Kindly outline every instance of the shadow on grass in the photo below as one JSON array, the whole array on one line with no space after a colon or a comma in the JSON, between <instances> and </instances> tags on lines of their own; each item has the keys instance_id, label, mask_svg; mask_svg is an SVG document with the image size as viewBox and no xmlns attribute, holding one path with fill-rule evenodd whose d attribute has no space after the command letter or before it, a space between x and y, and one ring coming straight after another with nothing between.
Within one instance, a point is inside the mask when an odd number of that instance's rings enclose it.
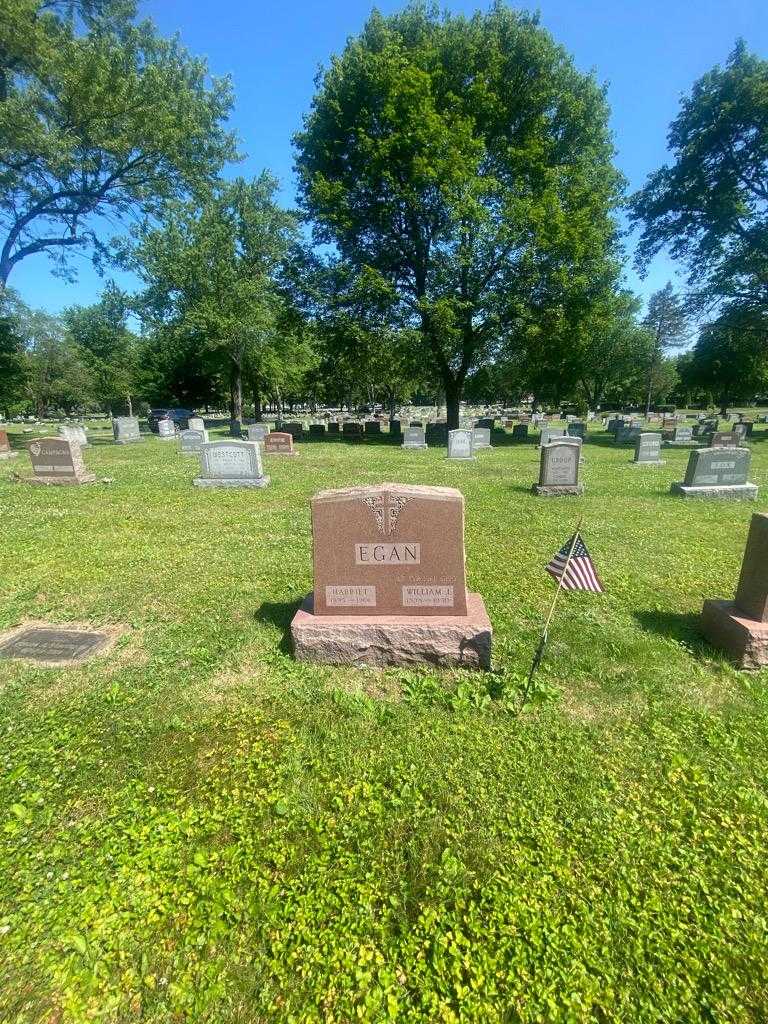
<instances>
[{"instance_id":1,"label":"shadow on grass","mask_svg":"<svg viewBox=\"0 0 768 1024\"><path fill-rule=\"evenodd\" d=\"M697 651L705 652L713 649L701 632L699 613L679 613L654 609L645 609L634 613L635 618L642 628L657 635L680 642Z\"/></svg>"},{"instance_id":2,"label":"shadow on grass","mask_svg":"<svg viewBox=\"0 0 768 1024\"><path fill-rule=\"evenodd\" d=\"M281 631L282 637L278 649L283 654L290 655L293 651L290 634L290 624L294 616L299 609L304 597L282 602L264 602L254 614L255 621L271 626Z\"/></svg>"}]
</instances>

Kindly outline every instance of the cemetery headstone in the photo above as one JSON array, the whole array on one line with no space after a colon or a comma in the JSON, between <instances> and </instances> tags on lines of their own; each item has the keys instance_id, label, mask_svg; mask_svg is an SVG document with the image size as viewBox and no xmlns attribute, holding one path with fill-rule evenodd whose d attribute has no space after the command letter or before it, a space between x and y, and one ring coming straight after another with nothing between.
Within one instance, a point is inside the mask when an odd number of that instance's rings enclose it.
<instances>
[{"instance_id":1,"label":"cemetery headstone","mask_svg":"<svg viewBox=\"0 0 768 1024\"><path fill-rule=\"evenodd\" d=\"M565 437L567 436L565 428L557 428L546 425L541 427L541 430L539 440L539 447L543 447L556 439Z\"/></svg>"},{"instance_id":2,"label":"cemetery headstone","mask_svg":"<svg viewBox=\"0 0 768 1024\"><path fill-rule=\"evenodd\" d=\"M295 456L297 453L293 443L293 437L290 433L284 432L274 431L267 434L264 443L264 450L266 454L285 456Z\"/></svg>"},{"instance_id":3,"label":"cemetery headstone","mask_svg":"<svg viewBox=\"0 0 768 1024\"><path fill-rule=\"evenodd\" d=\"M364 425L364 433L368 436L376 436L381 434L381 423L375 420L373 421L366 421Z\"/></svg>"},{"instance_id":4,"label":"cemetery headstone","mask_svg":"<svg viewBox=\"0 0 768 1024\"><path fill-rule=\"evenodd\" d=\"M190 429L182 430L179 435L180 441L180 452L183 454L197 454L201 449L203 445L209 443L208 432L205 430Z\"/></svg>"},{"instance_id":5,"label":"cemetery headstone","mask_svg":"<svg viewBox=\"0 0 768 1024\"><path fill-rule=\"evenodd\" d=\"M448 458L453 460L470 461L474 460L473 442L474 432L470 429L459 428L448 432Z\"/></svg>"},{"instance_id":6,"label":"cemetery headstone","mask_svg":"<svg viewBox=\"0 0 768 1024\"><path fill-rule=\"evenodd\" d=\"M240 420L236 419L229 419L229 434L231 438L240 439L242 436L242 425Z\"/></svg>"},{"instance_id":7,"label":"cemetery headstone","mask_svg":"<svg viewBox=\"0 0 768 1024\"><path fill-rule=\"evenodd\" d=\"M714 448L716 447L739 448L739 440L736 434L728 431L714 431L711 437L710 447Z\"/></svg>"},{"instance_id":8,"label":"cemetery headstone","mask_svg":"<svg viewBox=\"0 0 768 1024\"><path fill-rule=\"evenodd\" d=\"M583 422L574 420L569 423L567 430L568 436L575 437L580 437L583 441L586 437L586 424Z\"/></svg>"},{"instance_id":9,"label":"cemetery headstone","mask_svg":"<svg viewBox=\"0 0 768 1024\"><path fill-rule=\"evenodd\" d=\"M328 434L339 435L340 433L340 424L336 421L330 420L327 425Z\"/></svg>"},{"instance_id":10,"label":"cemetery headstone","mask_svg":"<svg viewBox=\"0 0 768 1024\"><path fill-rule=\"evenodd\" d=\"M673 447L678 446L682 447L689 446L693 443L693 427L689 426L677 425L672 431L668 431L664 441L668 446Z\"/></svg>"},{"instance_id":11,"label":"cemetery headstone","mask_svg":"<svg viewBox=\"0 0 768 1024\"><path fill-rule=\"evenodd\" d=\"M401 447L404 449L426 449L427 445L424 428L411 426L405 429L403 437L403 443Z\"/></svg>"},{"instance_id":12,"label":"cemetery headstone","mask_svg":"<svg viewBox=\"0 0 768 1024\"><path fill-rule=\"evenodd\" d=\"M660 458L662 435L659 433L641 433L636 442L633 465L649 465L656 466L665 464Z\"/></svg>"},{"instance_id":13,"label":"cemetery headstone","mask_svg":"<svg viewBox=\"0 0 768 1024\"><path fill-rule=\"evenodd\" d=\"M34 474L29 483L45 485L73 485L89 483L96 479L95 474L87 472L84 464L80 445L75 441L64 438L42 438L29 442L27 446Z\"/></svg>"},{"instance_id":14,"label":"cemetery headstone","mask_svg":"<svg viewBox=\"0 0 768 1024\"><path fill-rule=\"evenodd\" d=\"M748 481L748 477L751 455L750 450L745 448L727 450L722 448L711 448L691 451L684 481L671 484L671 493L687 498L738 499L755 500L758 493L758 487Z\"/></svg>"},{"instance_id":15,"label":"cemetery headstone","mask_svg":"<svg viewBox=\"0 0 768 1024\"><path fill-rule=\"evenodd\" d=\"M491 432L490 428L484 427L475 427L473 430L473 446L475 450L482 449L491 449Z\"/></svg>"},{"instance_id":16,"label":"cemetery headstone","mask_svg":"<svg viewBox=\"0 0 768 1024\"><path fill-rule=\"evenodd\" d=\"M420 664L489 668L492 630L481 595L467 593L464 559L464 499L460 492L450 488L384 484L376 487L359 487L321 492L312 499L314 589L295 616L290 630L297 659L327 663L394 665Z\"/></svg>"},{"instance_id":17,"label":"cemetery headstone","mask_svg":"<svg viewBox=\"0 0 768 1024\"><path fill-rule=\"evenodd\" d=\"M398 437L402 437L402 430L401 421L398 419L390 419L389 424L389 432L391 436Z\"/></svg>"},{"instance_id":18,"label":"cemetery headstone","mask_svg":"<svg viewBox=\"0 0 768 1024\"><path fill-rule=\"evenodd\" d=\"M259 443L263 443L268 433L268 427L262 423L248 425L248 440Z\"/></svg>"},{"instance_id":19,"label":"cemetery headstone","mask_svg":"<svg viewBox=\"0 0 768 1024\"><path fill-rule=\"evenodd\" d=\"M357 441L361 440L364 435L363 425L360 422L348 421L343 424L342 432L344 437L350 440Z\"/></svg>"},{"instance_id":20,"label":"cemetery headstone","mask_svg":"<svg viewBox=\"0 0 768 1024\"><path fill-rule=\"evenodd\" d=\"M561 438L541 447L539 483L532 486L533 494L541 496L581 495L585 488L579 481L579 472L581 449L580 439Z\"/></svg>"},{"instance_id":21,"label":"cemetery headstone","mask_svg":"<svg viewBox=\"0 0 768 1024\"><path fill-rule=\"evenodd\" d=\"M199 430L205 430L205 423L203 417L190 417L188 420L188 429Z\"/></svg>"},{"instance_id":22,"label":"cemetery headstone","mask_svg":"<svg viewBox=\"0 0 768 1024\"><path fill-rule=\"evenodd\" d=\"M176 437L176 430L174 422L169 419L162 419L158 421L158 438L162 441L174 441Z\"/></svg>"},{"instance_id":23,"label":"cemetery headstone","mask_svg":"<svg viewBox=\"0 0 768 1024\"><path fill-rule=\"evenodd\" d=\"M115 417L113 420L113 434L115 442L120 445L139 442L143 440L141 436L138 417L127 417Z\"/></svg>"},{"instance_id":24,"label":"cemetery headstone","mask_svg":"<svg viewBox=\"0 0 768 1024\"><path fill-rule=\"evenodd\" d=\"M314 438L323 439L326 435L326 428L325 424L319 423L314 423L309 425L309 435Z\"/></svg>"},{"instance_id":25,"label":"cemetery headstone","mask_svg":"<svg viewBox=\"0 0 768 1024\"><path fill-rule=\"evenodd\" d=\"M301 438L303 431L303 427L301 423L297 422L289 422L281 425L281 429L280 432L289 433L295 440Z\"/></svg>"},{"instance_id":26,"label":"cemetery headstone","mask_svg":"<svg viewBox=\"0 0 768 1024\"><path fill-rule=\"evenodd\" d=\"M254 442L238 440L220 440L203 444L200 449L200 476L194 479L194 485L201 488L262 488L267 486L271 479L263 473L259 444Z\"/></svg>"},{"instance_id":27,"label":"cemetery headstone","mask_svg":"<svg viewBox=\"0 0 768 1024\"><path fill-rule=\"evenodd\" d=\"M738 422L732 426L732 432L738 440L739 445L747 438L747 425L743 422Z\"/></svg>"},{"instance_id":28,"label":"cemetery headstone","mask_svg":"<svg viewBox=\"0 0 768 1024\"><path fill-rule=\"evenodd\" d=\"M10 444L6 429L0 429L0 460L10 460L18 457L18 453L12 450Z\"/></svg>"},{"instance_id":29,"label":"cemetery headstone","mask_svg":"<svg viewBox=\"0 0 768 1024\"><path fill-rule=\"evenodd\" d=\"M518 423L513 426L512 431L512 438L516 441L524 441L528 440L529 432L529 425L526 423Z\"/></svg>"},{"instance_id":30,"label":"cemetery headstone","mask_svg":"<svg viewBox=\"0 0 768 1024\"><path fill-rule=\"evenodd\" d=\"M617 445L635 444L642 431L641 427L631 426L623 424L617 429L615 441Z\"/></svg>"},{"instance_id":31,"label":"cemetery headstone","mask_svg":"<svg viewBox=\"0 0 768 1024\"><path fill-rule=\"evenodd\" d=\"M90 447L86 431L84 427L79 425L61 425L59 428L59 436L72 441L80 445L80 447Z\"/></svg>"},{"instance_id":32,"label":"cemetery headstone","mask_svg":"<svg viewBox=\"0 0 768 1024\"><path fill-rule=\"evenodd\" d=\"M768 514L754 514L752 518L735 598L731 601L705 599L702 611L701 622L703 633L714 645L726 651L740 668L756 669L768 664Z\"/></svg>"}]
</instances>

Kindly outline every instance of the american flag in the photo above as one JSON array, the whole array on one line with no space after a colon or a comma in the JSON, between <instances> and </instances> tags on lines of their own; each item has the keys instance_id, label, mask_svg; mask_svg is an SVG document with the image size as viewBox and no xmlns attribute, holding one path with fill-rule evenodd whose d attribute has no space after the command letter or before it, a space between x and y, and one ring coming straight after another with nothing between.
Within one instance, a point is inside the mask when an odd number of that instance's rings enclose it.
<instances>
[{"instance_id":1,"label":"american flag","mask_svg":"<svg viewBox=\"0 0 768 1024\"><path fill-rule=\"evenodd\" d=\"M575 590L584 590L596 593L603 593L604 589L588 551L579 533L573 534L545 568L556 580L561 581L562 589Z\"/></svg>"}]
</instances>

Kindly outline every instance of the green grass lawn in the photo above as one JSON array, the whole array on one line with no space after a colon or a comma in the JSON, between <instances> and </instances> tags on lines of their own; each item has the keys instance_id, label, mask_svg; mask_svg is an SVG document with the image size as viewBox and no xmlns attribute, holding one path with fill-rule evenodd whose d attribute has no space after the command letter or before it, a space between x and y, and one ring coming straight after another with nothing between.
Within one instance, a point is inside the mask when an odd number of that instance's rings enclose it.
<instances>
[{"instance_id":1,"label":"green grass lawn","mask_svg":"<svg viewBox=\"0 0 768 1024\"><path fill-rule=\"evenodd\" d=\"M751 479L762 487L758 503L688 502L668 495L669 482L682 479L689 451L668 450L664 468L637 468L599 432L585 449L584 498L540 499L529 494L539 463L534 445L504 446L468 464L446 462L440 449L411 453L383 444L305 443L296 459L266 458L272 486L262 491L197 491L191 483L198 462L156 439L118 448L103 438L84 453L88 469L113 481L75 488L32 488L11 478L30 472L27 456L0 464L0 630L31 620L126 627L112 655L65 671L0 660L0 1020L4 1022L406 1022L762 1022L768 1019L768 793L768 673L740 674L698 636L697 617L704 597L732 596L751 516L768 498L768 432L755 435ZM495 630L493 674L338 669L294 663L285 640L291 615L312 584L309 498L321 488L383 481L456 486L466 497L468 583L484 597ZM554 585L542 568L568 537L579 515L607 594L565 594L541 674L543 702L516 716L516 701Z\"/></svg>"}]
</instances>

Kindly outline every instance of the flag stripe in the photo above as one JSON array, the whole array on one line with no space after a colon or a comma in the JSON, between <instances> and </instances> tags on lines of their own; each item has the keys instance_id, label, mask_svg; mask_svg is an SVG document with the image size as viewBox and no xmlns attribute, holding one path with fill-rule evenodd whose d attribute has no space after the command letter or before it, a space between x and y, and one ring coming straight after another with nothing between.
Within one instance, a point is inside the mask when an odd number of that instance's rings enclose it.
<instances>
[{"instance_id":1,"label":"flag stripe","mask_svg":"<svg viewBox=\"0 0 768 1024\"><path fill-rule=\"evenodd\" d=\"M575 590L585 590L596 593L603 593L603 587L588 551L580 535L576 534L571 537L545 568L556 580L561 581L562 589Z\"/></svg>"}]
</instances>

